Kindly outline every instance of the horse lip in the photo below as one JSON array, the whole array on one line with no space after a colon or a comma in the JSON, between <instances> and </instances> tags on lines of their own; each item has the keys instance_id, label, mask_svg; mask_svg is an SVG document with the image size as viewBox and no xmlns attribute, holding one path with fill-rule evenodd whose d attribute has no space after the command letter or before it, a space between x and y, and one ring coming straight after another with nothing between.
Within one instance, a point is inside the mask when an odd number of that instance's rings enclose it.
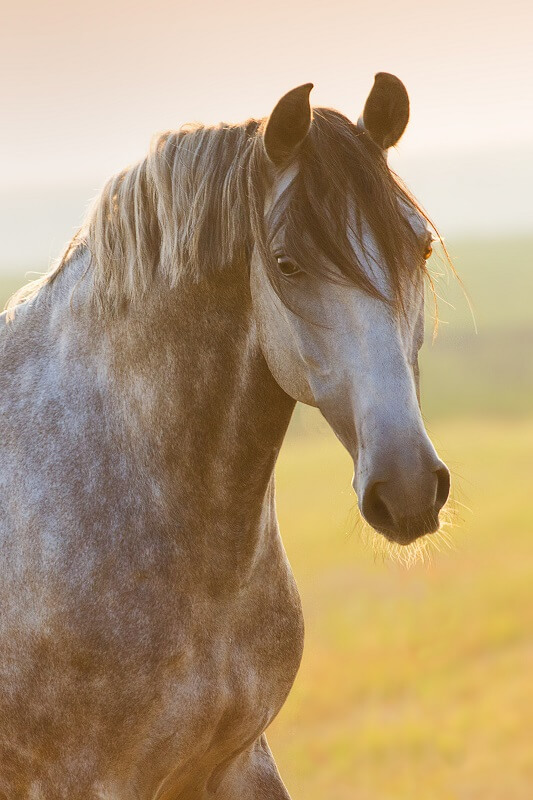
<instances>
[{"instance_id":1,"label":"horse lip","mask_svg":"<svg viewBox=\"0 0 533 800\"><path fill-rule=\"evenodd\" d=\"M430 514L426 514L415 517L408 517L401 520L400 525L396 529L377 526L372 526L375 531L385 537L389 542L405 546L411 544L419 538L426 535L430 535L438 531L440 526L439 517L434 511Z\"/></svg>"}]
</instances>

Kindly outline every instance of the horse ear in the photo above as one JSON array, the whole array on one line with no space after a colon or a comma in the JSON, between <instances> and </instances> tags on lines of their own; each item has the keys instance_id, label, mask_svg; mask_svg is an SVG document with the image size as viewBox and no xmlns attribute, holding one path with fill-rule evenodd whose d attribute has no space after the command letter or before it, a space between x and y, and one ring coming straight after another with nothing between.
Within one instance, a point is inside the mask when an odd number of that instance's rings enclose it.
<instances>
[{"instance_id":1,"label":"horse ear","mask_svg":"<svg viewBox=\"0 0 533 800\"><path fill-rule=\"evenodd\" d=\"M310 92L313 87L313 83L307 83L292 90L281 98L270 115L264 131L264 146L269 159L277 166L283 166L293 155L307 134L311 123L312 115L309 99Z\"/></svg>"},{"instance_id":2,"label":"horse ear","mask_svg":"<svg viewBox=\"0 0 533 800\"><path fill-rule=\"evenodd\" d=\"M388 73L380 72L375 75L375 81L364 108L363 115L364 127L373 140L381 149L385 150L397 143L405 130L409 117L409 98L405 86L396 76Z\"/></svg>"}]
</instances>

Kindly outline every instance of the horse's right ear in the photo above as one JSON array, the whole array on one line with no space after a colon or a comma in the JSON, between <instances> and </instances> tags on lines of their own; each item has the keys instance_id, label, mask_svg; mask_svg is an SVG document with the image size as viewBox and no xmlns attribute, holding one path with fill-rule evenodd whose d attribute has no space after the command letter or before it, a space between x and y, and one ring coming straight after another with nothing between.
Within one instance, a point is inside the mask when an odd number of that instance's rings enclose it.
<instances>
[{"instance_id":1,"label":"horse's right ear","mask_svg":"<svg viewBox=\"0 0 533 800\"><path fill-rule=\"evenodd\" d=\"M293 89L281 98L270 115L264 131L264 146L269 159L278 167L282 166L290 160L307 134L311 124L312 114L309 99L310 92L313 87L312 82Z\"/></svg>"}]
</instances>

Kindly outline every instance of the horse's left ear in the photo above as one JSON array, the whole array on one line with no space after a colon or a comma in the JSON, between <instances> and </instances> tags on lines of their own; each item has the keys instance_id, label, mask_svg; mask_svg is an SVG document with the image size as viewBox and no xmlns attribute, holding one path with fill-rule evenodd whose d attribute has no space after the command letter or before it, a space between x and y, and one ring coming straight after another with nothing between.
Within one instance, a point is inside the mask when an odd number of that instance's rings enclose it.
<instances>
[{"instance_id":1,"label":"horse's left ear","mask_svg":"<svg viewBox=\"0 0 533 800\"><path fill-rule=\"evenodd\" d=\"M314 84L308 83L291 90L281 98L270 115L264 131L264 147L269 158L277 167L282 166L290 160L307 134L310 126L312 117L309 96Z\"/></svg>"},{"instance_id":2,"label":"horse's left ear","mask_svg":"<svg viewBox=\"0 0 533 800\"><path fill-rule=\"evenodd\" d=\"M409 120L409 98L405 86L396 76L388 73L381 72L375 75L375 82L365 105L362 118L365 129L374 141L381 149L385 150L397 143L403 134Z\"/></svg>"}]
</instances>

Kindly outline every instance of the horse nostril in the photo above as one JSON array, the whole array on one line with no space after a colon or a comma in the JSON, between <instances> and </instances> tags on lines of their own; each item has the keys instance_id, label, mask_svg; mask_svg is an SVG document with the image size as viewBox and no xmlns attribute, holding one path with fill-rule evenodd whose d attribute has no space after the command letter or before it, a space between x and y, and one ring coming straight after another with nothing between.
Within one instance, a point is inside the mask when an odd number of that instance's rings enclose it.
<instances>
[{"instance_id":1,"label":"horse nostril","mask_svg":"<svg viewBox=\"0 0 533 800\"><path fill-rule=\"evenodd\" d=\"M437 479L437 486L435 502L435 509L437 514L446 502L448 498L450 489L450 474L448 469L444 466L435 471Z\"/></svg>"},{"instance_id":2,"label":"horse nostril","mask_svg":"<svg viewBox=\"0 0 533 800\"><path fill-rule=\"evenodd\" d=\"M375 482L365 491L362 504L362 511L363 515L370 525L378 529L389 529L394 527L394 519L381 495L381 490L384 485L382 482Z\"/></svg>"}]
</instances>

